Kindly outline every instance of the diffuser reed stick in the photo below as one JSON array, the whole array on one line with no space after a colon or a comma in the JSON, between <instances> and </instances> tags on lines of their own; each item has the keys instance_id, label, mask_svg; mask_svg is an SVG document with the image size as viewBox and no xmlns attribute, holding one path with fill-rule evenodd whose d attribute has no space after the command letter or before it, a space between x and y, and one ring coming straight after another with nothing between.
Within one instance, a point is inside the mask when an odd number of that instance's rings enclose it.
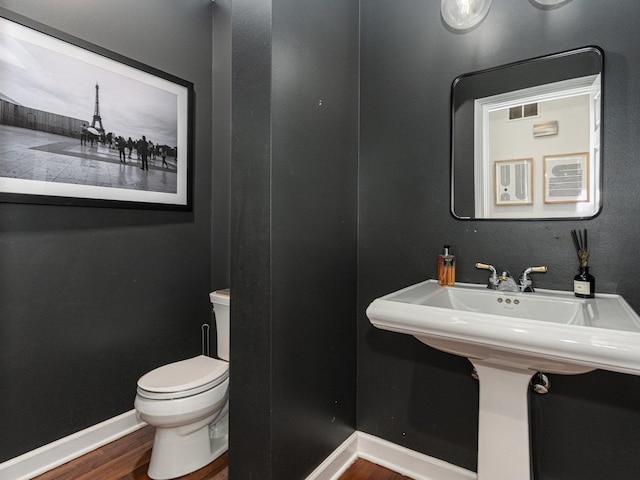
<instances>
[{"instance_id":1,"label":"diffuser reed stick","mask_svg":"<svg viewBox=\"0 0 640 480\"><path fill-rule=\"evenodd\" d=\"M576 232L576 230L572 230L571 232L574 244L580 263L580 267L588 267L588 259L589 255L587 235L587 231L588 230L584 229L584 235L582 231Z\"/></svg>"}]
</instances>

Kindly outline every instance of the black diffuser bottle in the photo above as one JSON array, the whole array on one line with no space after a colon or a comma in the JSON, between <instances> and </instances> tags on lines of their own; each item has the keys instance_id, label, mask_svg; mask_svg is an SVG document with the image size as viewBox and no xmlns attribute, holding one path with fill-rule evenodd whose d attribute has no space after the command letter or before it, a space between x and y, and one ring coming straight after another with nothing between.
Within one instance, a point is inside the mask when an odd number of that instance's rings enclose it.
<instances>
[{"instance_id":1,"label":"black diffuser bottle","mask_svg":"<svg viewBox=\"0 0 640 480\"><path fill-rule=\"evenodd\" d=\"M582 232L577 233L573 229L572 234L579 260L579 272L574 278L574 293L576 297L585 298L595 298L595 277L589 273L588 259L589 253L587 246L587 232L585 228L583 236Z\"/></svg>"},{"instance_id":2,"label":"black diffuser bottle","mask_svg":"<svg viewBox=\"0 0 640 480\"><path fill-rule=\"evenodd\" d=\"M574 278L574 292L575 296L583 298L595 298L595 280L594 276L589 273L589 266L579 266L579 272Z\"/></svg>"}]
</instances>

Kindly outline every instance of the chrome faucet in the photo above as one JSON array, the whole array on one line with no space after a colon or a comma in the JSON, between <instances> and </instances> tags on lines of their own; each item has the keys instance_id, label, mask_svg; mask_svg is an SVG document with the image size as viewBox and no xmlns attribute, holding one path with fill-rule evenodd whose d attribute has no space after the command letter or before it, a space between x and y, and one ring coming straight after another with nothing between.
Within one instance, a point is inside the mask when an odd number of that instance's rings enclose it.
<instances>
[{"instance_id":1,"label":"chrome faucet","mask_svg":"<svg viewBox=\"0 0 640 480\"><path fill-rule=\"evenodd\" d=\"M547 273L547 266L538 266L536 267L529 267L524 270L519 280L519 284L521 291L526 292L534 292L533 283L529 276L530 273Z\"/></svg>"},{"instance_id":2,"label":"chrome faucet","mask_svg":"<svg viewBox=\"0 0 640 480\"><path fill-rule=\"evenodd\" d=\"M494 266L487 264L477 262L475 265L476 268L490 270L490 275L488 281L487 288L497 290L500 283L500 279Z\"/></svg>"},{"instance_id":3,"label":"chrome faucet","mask_svg":"<svg viewBox=\"0 0 640 480\"><path fill-rule=\"evenodd\" d=\"M500 282L496 290L503 291L516 292L521 291L520 287L508 271L503 271L499 278Z\"/></svg>"},{"instance_id":4,"label":"chrome faucet","mask_svg":"<svg viewBox=\"0 0 640 480\"><path fill-rule=\"evenodd\" d=\"M490 275L488 281L487 288L502 291L525 292L534 292L533 283L529 276L531 273L538 272L542 273L547 272L547 266L530 267L526 268L520 277L518 282L516 282L508 271L503 271L501 275L498 275L495 267L489 264L481 263L476 263L476 268L490 270Z\"/></svg>"}]
</instances>

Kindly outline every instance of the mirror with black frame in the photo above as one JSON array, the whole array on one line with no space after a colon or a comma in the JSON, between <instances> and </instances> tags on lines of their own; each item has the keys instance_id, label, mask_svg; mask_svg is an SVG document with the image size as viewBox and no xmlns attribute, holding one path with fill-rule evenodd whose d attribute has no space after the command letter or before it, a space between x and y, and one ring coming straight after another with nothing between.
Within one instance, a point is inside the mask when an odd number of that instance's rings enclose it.
<instances>
[{"instance_id":1,"label":"mirror with black frame","mask_svg":"<svg viewBox=\"0 0 640 480\"><path fill-rule=\"evenodd\" d=\"M597 47L585 47L458 76L452 83L451 212L457 219L584 219L596 216L601 210L602 130L601 114L602 101L603 51Z\"/></svg>"}]
</instances>

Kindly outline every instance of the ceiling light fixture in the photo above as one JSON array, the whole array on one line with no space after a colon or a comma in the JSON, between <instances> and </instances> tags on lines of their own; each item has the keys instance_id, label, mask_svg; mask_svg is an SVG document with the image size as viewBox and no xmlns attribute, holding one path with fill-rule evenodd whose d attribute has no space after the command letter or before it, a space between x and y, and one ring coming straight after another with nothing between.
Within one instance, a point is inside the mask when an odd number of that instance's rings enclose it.
<instances>
[{"instance_id":1,"label":"ceiling light fixture","mask_svg":"<svg viewBox=\"0 0 640 480\"><path fill-rule=\"evenodd\" d=\"M443 19L448 26L455 30L469 30L481 22L487 14L491 5L491 0L441 0L441 14ZM545 0L548 1L555 1L553 0Z\"/></svg>"},{"instance_id":2,"label":"ceiling light fixture","mask_svg":"<svg viewBox=\"0 0 640 480\"><path fill-rule=\"evenodd\" d=\"M532 0L533 3L539 5L537 6L548 7L559 6L562 4L567 3L572 0Z\"/></svg>"}]
</instances>

